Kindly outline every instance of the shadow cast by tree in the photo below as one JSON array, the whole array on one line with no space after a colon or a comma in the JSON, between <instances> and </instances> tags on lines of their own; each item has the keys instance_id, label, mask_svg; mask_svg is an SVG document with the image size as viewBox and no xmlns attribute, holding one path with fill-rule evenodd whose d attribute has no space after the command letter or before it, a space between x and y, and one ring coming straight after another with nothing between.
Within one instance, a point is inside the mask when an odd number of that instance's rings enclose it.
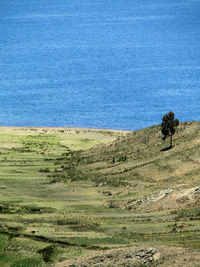
<instances>
[{"instance_id":1,"label":"shadow cast by tree","mask_svg":"<svg viewBox=\"0 0 200 267\"><path fill-rule=\"evenodd\" d=\"M167 151L173 148L173 146L169 146L167 147L166 147L160 150L162 152Z\"/></svg>"}]
</instances>

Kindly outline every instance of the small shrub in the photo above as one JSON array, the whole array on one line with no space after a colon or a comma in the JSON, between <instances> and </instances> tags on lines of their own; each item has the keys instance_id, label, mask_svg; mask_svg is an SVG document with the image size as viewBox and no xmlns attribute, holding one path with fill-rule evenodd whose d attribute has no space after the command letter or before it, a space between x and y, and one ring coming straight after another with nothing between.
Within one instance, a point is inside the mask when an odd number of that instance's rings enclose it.
<instances>
[{"instance_id":1,"label":"small shrub","mask_svg":"<svg viewBox=\"0 0 200 267\"><path fill-rule=\"evenodd\" d=\"M115 157L113 156L112 161L113 165L115 162Z\"/></svg>"},{"instance_id":2,"label":"small shrub","mask_svg":"<svg viewBox=\"0 0 200 267\"><path fill-rule=\"evenodd\" d=\"M46 247L43 249L38 251L40 254L41 252L44 261L49 263L53 263L55 262L59 252L58 247L55 245L51 245L47 247Z\"/></svg>"},{"instance_id":3,"label":"small shrub","mask_svg":"<svg viewBox=\"0 0 200 267\"><path fill-rule=\"evenodd\" d=\"M46 168L41 168L39 171L39 172L44 173L50 172L50 170L47 166Z\"/></svg>"},{"instance_id":4,"label":"small shrub","mask_svg":"<svg viewBox=\"0 0 200 267\"><path fill-rule=\"evenodd\" d=\"M112 200L110 201L109 202L108 207L111 208L118 208L118 204L116 204L116 202Z\"/></svg>"},{"instance_id":5,"label":"small shrub","mask_svg":"<svg viewBox=\"0 0 200 267\"><path fill-rule=\"evenodd\" d=\"M117 160L119 162L123 162L127 160L127 155L125 154L121 155L120 155Z\"/></svg>"}]
</instances>

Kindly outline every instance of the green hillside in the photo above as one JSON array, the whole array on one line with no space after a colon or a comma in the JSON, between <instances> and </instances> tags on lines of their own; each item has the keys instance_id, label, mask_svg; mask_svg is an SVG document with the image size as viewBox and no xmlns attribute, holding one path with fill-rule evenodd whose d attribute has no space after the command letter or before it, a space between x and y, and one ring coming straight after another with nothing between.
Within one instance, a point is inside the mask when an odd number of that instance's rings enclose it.
<instances>
[{"instance_id":1,"label":"green hillside","mask_svg":"<svg viewBox=\"0 0 200 267\"><path fill-rule=\"evenodd\" d=\"M167 150L168 140L164 143L161 138L160 125L133 132L81 129L41 128L0 128L0 260L0 266L56 266L56 262L64 262L68 259L72 261L74 257L86 255L92 251L96 253L108 249L138 246L179 246L200 250L200 230L199 226L200 212L200 122L184 122L178 128L178 133L174 137L174 148Z\"/></svg>"}]
</instances>

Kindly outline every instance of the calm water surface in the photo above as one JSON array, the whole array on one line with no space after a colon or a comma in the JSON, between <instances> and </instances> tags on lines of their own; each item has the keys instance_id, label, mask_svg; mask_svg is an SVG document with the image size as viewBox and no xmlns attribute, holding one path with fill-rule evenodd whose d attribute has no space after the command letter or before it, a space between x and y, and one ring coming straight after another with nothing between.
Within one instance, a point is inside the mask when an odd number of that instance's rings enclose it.
<instances>
[{"instance_id":1,"label":"calm water surface","mask_svg":"<svg viewBox=\"0 0 200 267\"><path fill-rule=\"evenodd\" d=\"M0 0L0 125L27 126L71 126L128 129L137 129L159 123L163 114L172 109L181 121L190 120L200 120L200 0L30 0Z\"/></svg>"}]
</instances>

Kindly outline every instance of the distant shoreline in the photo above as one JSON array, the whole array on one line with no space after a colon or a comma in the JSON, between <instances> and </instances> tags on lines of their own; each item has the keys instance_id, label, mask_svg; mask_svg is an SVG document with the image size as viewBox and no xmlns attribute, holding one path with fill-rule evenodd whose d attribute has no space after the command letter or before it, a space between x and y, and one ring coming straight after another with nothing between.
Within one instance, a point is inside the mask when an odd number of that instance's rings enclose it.
<instances>
[{"instance_id":1,"label":"distant shoreline","mask_svg":"<svg viewBox=\"0 0 200 267\"><path fill-rule=\"evenodd\" d=\"M40 130L57 130L76 131L86 131L101 132L105 131L114 132L132 132L132 130L113 129L103 128L96 128L72 127L59 127L37 126L5 126L1 125L3 126L0 126L0 129L6 128L9 129L17 129L21 130L24 129L35 130L33 129Z\"/></svg>"},{"instance_id":2,"label":"distant shoreline","mask_svg":"<svg viewBox=\"0 0 200 267\"><path fill-rule=\"evenodd\" d=\"M0 125L0 129L6 128L9 129L19 129L39 130L53 130L62 131L60 130L69 131L80 131L85 132L83 131L96 132L107 132L105 131L116 133L127 133L135 131L138 131L155 126L157 126L160 124L156 124L154 125L148 126L143 128L131 130L119 129L101 128L83 127L64 126L63 127L59 126L37 126L8 126ZM183 123L190 124L194 122L200 122L199 120L193 120L189 121L181 121L180 124L185 124Z\"/></svg>"}]
</instances>

